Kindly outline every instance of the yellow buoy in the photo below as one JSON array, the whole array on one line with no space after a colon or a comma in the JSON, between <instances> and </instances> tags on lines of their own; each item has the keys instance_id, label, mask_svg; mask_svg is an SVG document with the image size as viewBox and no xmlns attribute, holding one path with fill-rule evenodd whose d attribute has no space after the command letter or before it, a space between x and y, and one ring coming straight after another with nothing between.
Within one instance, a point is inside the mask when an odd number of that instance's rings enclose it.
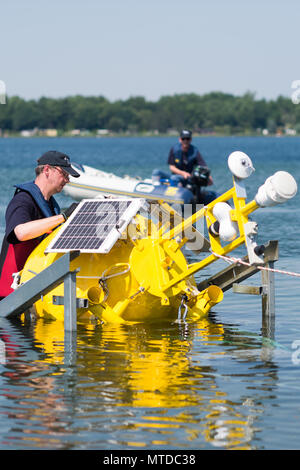
<instances>
[{"instance_id":1,"label":"yellow buoy","mask_svg":"<svg viewBox=\"0 0 300 470\"><path fill-rule=\"evenodd\" d=\"M158 230L152 230L151 235L144 237L144 226L149 223L139 217L139 233L143 235L134 241L130 236L117 241L108 254L83 253L71 262L70 270L78 270L76 278L76 296L78 300L86 300L86 305L77 307L77 317L80 322L96 318L106 322L115 322L119 323L164 320L175 320L178 316L178 310L184 297L188 313L187 318L191 320L199 318L202 314L206 314L210 307L222 299L222 291L217 287L211 287L201 293L197 290L195 279L191 275L168 288L164 287L180 274L188 270L188 263L180 248L180 242L173 239L161 239L157 237ZM28 258L21 275L21 283L25 282L54 262L62 255L58 253L45 253L45 249L57 233L58 228L41 242ZM63 299L64 295L64 287L63 283L36 302L35 309L37 316L63 321L64 317ZM128 234L133 229L129 225ZM135 236L137 229L135 225ZM56 301L62 299L61 303Z\"/></svg>"}]
</instances>

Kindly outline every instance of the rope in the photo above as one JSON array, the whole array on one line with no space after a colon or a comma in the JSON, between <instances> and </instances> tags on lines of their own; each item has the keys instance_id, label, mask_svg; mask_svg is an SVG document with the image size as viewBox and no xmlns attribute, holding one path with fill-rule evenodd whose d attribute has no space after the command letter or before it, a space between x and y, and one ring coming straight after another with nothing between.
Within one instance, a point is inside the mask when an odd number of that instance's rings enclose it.
<instances>
[{"instance_id":1,"label":"rope","mask_svg":"<svg viewBox=\"0 0 300 470\"><path fill-rule=\"evenodd\" d=\"M212 252L213 255L217 257L222 259L231 264L237 263L245 265L250 267L254 265L249 264L251 263L246 262L239 258L229 257L223 256L218 254L214 252ZM269 271L276 273L288 275L300 278L300 274L298 273L287 271L270 268L269 268L265 266L257 266L256 265L257 269Z\"/></svg>"},{"instance_id":2,"label":"rope","mask_svg":"<svg viewBox=\"0 0 300 470\"><path fill-rule=\"evenodd\" d=\"M109 267L105 270L103 272L100 279L105 280L114 277L124 274L126 274L130 269L130 265L127 263L116 263L118 264ZM118 268L122 266L127 266L125 267L127 268L122 271L108 275L107 276L107 272L108 272L114 268Z\"/></svg>"},{"instance_id":3,"label":"rope","mask_svg":"<svg viewBox=\"0 0 300 470\"><path fill-rule=\"evenodd\" d=\"M187 301L187 296L184 294L182 297L180 306L179 307L178 312L178 316L176 322L176 323L185 322L186 316L187 316L188 308L188 307L185 302ZM181 320L181 315L182 309L184 306L184 312L182 318Z\"/></svg>"},{"instance_id":4,"label":"rope","mask_svg":"<svg viewBox=\"0 0 300 470\"><path fill-rule=\"evenodd\" d=\"M99 280L99 284L102 288L105 294L103 301L104 302L105 302L109 294L109 290L107 285L106 280L117 276L125 274L130 271L130 265L127 263L116 263L118 264L109 267L105 270L103 272ZM122 266L127 266L125 267L127 268L122 271L108 275L107 276L107 272L108 272L114 268L118 268Z\"/></svg>"}]
</instances>

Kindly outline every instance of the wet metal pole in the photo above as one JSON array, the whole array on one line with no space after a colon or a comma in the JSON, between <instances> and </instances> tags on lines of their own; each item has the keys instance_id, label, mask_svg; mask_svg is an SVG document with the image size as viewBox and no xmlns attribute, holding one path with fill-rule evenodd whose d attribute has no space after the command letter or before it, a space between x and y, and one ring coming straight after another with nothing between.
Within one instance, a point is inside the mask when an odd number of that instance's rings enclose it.
<instances>
[{"instance_id":1,"label":"wet metal pole","mask_svg":"<svg viewBox=\"0 0 300 470\"><path fill-rule=\"evenodd\" d=\"M274 339L275 333L275 279L274 272L267 270L262 270L261 273L262 285L263 289L262 294L262 336L272 339ZM267 268L274 269L274 261L268 261L265 265Z\"/></svg>"},{"instance_id":2,"label":"wet metal pole","mask_svg":"<svg viewBox=\"0 0 300 470\"><path fill-rule=\"evenodd\" d=\"M66 366L70 366L76 362L77 337L77 319L76 296L76 270L67 274L64 279L64 360Z\"/></svg>"},{"instance_id":3,"label":"wet metal pole","mask_svg":"<svg viewBox=\"0 0 300 470\"><path fill-rule=\"evenodd\" d=\"M77 329L77 320L76 297L76 271L70 272L65 276L64 281L64 327L65 331L71 331L75 332Z\"/></svg>"}]
</instances>

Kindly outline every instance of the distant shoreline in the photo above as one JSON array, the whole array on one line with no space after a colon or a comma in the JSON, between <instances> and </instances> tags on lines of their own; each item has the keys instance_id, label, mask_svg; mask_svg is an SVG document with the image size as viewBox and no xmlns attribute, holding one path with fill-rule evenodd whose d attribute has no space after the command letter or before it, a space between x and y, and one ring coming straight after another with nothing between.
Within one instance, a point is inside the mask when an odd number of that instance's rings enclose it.
<instances>
[{"instance_id":1,"label":"distant shoreline","mask_svg":"<svg viewBox=\"0 0 300 470\"><path fill-rule=\"evenodd\" d=\"M165 96L154 102L138 96L112 102L101 96L70 96L63 98L51 98L43 97L37 100L25 100L17 96L7 97L6 102L0 106L0 134L4 136L20 134L27 137L38 135L57 137L98 136L102 137L153 136L178 136L183 128L190 129L194 136L271 135L300 135L299 107L291 98L280 96L275 100L256 99L254 93L248 92L241 96L218 92L199 95L194 93Z\"/></svg>"}]
</instances>

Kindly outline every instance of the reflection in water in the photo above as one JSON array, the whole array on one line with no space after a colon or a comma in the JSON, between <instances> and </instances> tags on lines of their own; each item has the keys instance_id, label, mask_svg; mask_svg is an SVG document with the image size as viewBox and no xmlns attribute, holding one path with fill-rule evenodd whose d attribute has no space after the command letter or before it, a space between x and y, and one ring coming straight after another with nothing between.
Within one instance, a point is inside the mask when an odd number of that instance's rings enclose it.
<instances>
[{"instance_id":1,"label":"reflection in water","mask_svg":"<svg viewBox=\"0 0 300 470\"><path fill-rule=\"evenodd\" d=\"M10 325L11 337L0 334L8 352L2 371L0 384L5 400L5 407L0 409L8 425L7 440L2 440L2 447L43 448L97 448L101 449L147 447L192 448L212 446L224 448L252 448L252 441L256 430L254 426L257 416L264 412L263 408L256 404L255 396L247 397L247 389L239 384L235 400L228 398L226 382L234 380L234 370L228 370L228 356L232 367L234 361L245 362L245 379L239 369L236 382L253 380L258 371L262 376L261 382L268 384L266 391L270 394L276 383L276 371L271 362L268 366L259 359L261 344L259 337L236 333L223 325L207 320L191 325L166 324L162 325L80 325L76 336L65 337L61 323L41 320L31 325L22 324ZM254 372L249 366L253 362ZM254 393L265 393L263 389ZM9 392L5 392L5 383Z\"/></svg>"}]
</instances>

